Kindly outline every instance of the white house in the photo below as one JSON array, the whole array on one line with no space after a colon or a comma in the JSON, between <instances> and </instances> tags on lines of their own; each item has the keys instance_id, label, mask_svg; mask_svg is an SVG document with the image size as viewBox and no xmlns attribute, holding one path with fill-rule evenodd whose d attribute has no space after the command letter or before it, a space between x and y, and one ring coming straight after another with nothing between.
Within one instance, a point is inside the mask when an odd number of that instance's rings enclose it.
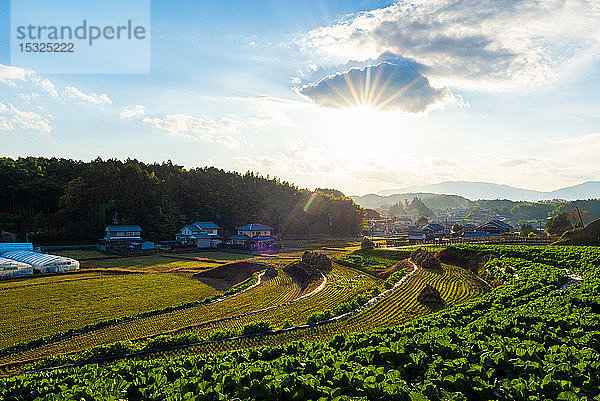
<instances>
[{"instance_id":1,"label":"white house","mask_svg":"<svg viewBox=\"0 0 600 401\"><path fill-rule=\"evenodd\" d=\"M261 250L270 248L277 242L277 238L272 235L273 228L260 224L255 223L249 224L237 228L237 235L228 238L228 243L232 245L243 246L255 250Z\"/></svg>"},{"instance_id":2,"label":"white house","mask_svg":"<svg viewBox=\"0 0 600 401\"><path fill-rule=\"evenodd\" d=\"M273 228L260 224L248 224L241 227L236 228L238 235L245 235L249 237L260 236L271 236L272 234Z\"/></svg>"},{"instance_id":3,"label":"white house","mask_svg":"<svg viewBox=\"0 0 600 401\"><path fill-rule=\"evenodd\" d=\"M190 245L194 244L199 248L215 248L222 241L218 233L219 227L213 222L197 222L184 226L176 235L176 241L177 241L183 244Z\"/></svg>"},{"instance_id":4,"label":"white house","mask_svg":"<svg viewBox=\"0 0 600 401\"><path fill-rule=\"evenodd\" d=\"M106 227L106 233L104 239L107 242L142 242L141 233L141 229L139 225L111 225Z\"/></svg>"}]
</instances>

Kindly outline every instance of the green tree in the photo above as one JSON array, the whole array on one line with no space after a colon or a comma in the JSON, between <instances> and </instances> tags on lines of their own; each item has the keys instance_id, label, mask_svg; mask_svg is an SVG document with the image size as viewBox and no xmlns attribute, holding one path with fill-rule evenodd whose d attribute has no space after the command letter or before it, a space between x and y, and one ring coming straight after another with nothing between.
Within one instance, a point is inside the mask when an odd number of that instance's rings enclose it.
<instances>
[{"instance_id":1,"label":"green tree","mask_svg":"<svg viewBox=\"0 0 600 401\"><path fill-rule=\"evenodd\" d=\"M553 235L560 236L566 231L572 228L571 222L568 213L562 212L553 217L549 219L546 225L546 229L549 234Z\"/></svg>"},{"instance_id":2,"label":"green tree","mask_svg":"<svg viewBox=\"0 0 600 401\"><path fill-rule=\"evenodd\" d=\"M526 237L530 235L529 234L534 232L534 228L529 224L522 224L520 230L520 234L522 237Z\"/></svg>"}]
</instances>

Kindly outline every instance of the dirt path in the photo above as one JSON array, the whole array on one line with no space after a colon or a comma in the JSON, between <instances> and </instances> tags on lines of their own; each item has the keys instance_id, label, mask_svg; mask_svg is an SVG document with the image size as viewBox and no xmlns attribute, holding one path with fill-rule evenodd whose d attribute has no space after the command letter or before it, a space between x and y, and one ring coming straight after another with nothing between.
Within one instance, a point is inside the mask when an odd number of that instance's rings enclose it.
<instances>
[{"instance_id":1,"label":"dirt path","mask_svg":"<svg viewBox=\"0 0 600 401\"><path fill-rule=\"evenodd\" d=\"M568 281L559 288L559 290L563 290L571 287L579 282L583 281L583 277L577 273L571 271L567 269L563 270L567 273Z\"/></svg>"}]
</instances>

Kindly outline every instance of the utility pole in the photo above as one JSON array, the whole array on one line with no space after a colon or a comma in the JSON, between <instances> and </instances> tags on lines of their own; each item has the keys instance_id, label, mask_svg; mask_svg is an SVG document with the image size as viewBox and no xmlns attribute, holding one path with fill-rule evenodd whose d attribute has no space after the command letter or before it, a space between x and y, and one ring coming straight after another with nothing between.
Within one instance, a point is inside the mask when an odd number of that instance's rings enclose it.
<instances>
[{"instance_id":1,"label":"utility pole","mask_svg":"<svg viewBox=\"0 0 600 401\"><path fill-rule=\"evenodd\" d=\"M582 217L578 206L576 206L576 208L580 221L581 227L585 226L584 225Z\"/></svg>"}]
</instances>

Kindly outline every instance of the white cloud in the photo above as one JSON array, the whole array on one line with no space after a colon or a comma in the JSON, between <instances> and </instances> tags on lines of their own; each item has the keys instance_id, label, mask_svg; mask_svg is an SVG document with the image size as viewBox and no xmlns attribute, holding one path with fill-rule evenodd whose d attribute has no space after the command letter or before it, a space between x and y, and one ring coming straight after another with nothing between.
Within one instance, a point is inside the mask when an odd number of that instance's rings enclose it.
<instances>
[{"instance_id":1,"label":"white cloud","mask_svg":"<svg viewBox=\"0 0 600 401\"><path fill-rule=\"evenodd\" d=\"M449 88L435 88L431 86L428 79L421 74L419 65L413 64L396 65L384 62L374 66L368 66L361 69L357 68L325 77L316 84L308 84L299 89L299 93L322 106L337 108L342 108L365 105L384 110L398 109L410 113L422 113L433 107L450 103L457 103Z\"/></svg>"},{"instance_id":2,"label":"white cloud","mask_svg":"<svg viewBox=\"0 0 600 401\"><path fill-rule=\"evenodd\" d=\"M13 130L17 128L34 130L49 133L52 129L49 119L39 114L20 110L11 104L6 105L0 103L0 130Z\"/></svg>"},{"instance_id":3,"label":"white cloud","mask_svg":"<svg viewBox=\"0 0 600 401\"><path fill-rule=\"evenodd\" d=\"M292 141L282 144L282 152L276 152L265 154L259 154L252 157L246 156L237 157L236 160L245 168L256 171L264 171L273 174L286 173L287 175L292 174L324 174L333 173L336 169L336 163L330 156L330 152L322 146L313 146L304 141Z\"/></svg>"},{"instance_id":4,"label":"white cloud","mask_svg":"<svg viewBox=\"0 0 600 401\"><path fill-rule=\"evenodd\" d=\"M141 105L132 105L134 106L127 107L123 107L121 110L120 114L120 118L125 119L132 119L143 116L145 115L146 111L145 107Z\"/></svg>"},{"instance_id":5,"label":"white cloud","mask_svg":"<svg viewBox=\"0 0 600 401\"><path fill-rule=\"evenodd\" d=\"M38 77L34 77L34 81L43 89L48 93L53 96L58 96L58 92L54 84L49 80L45 78Z\"/></svg>"},{"instance_id":6,"label":"white cloud","mask_svg":"<svg viewBox=\"0 0 600 401\"><path fill-rule=\"evenodd\" d=\"M225 134L237 133L244 128L268 124L272 122L272 118L268 116L263 116L243 118L232 116L227 116L220 119L207 119L179 113L170 113L157 118L145 117L142 122L159 131L166 132L168 135L175 136L199 139L206 142L222 144L229 148L235 147L239 145L240 141L232 136Z\"/></svg>"},{"instance_id":7,"label":"white cloud","mask_svg":"<svg viewBox=\"0 0 600 401\"><path fill-rule=\"evenodd\" d=\"M481 88L509 88L533 85L557 78L566 69L600 55L600 2L585 0L408 0L385 8L363 13L334 25L313 30L301 40L301 48L318 56L323 64L343 64L351 60L375 59L383 53L388 52L415 60L428 67L427 74L435 85Z\"/></svg>"},{"instance_id":8,"label":"white cloud","mask_svg":"<svg viewBox=\"0 0 600 401\"><path fill-rule=\"evenodd\" d=\"M33 71L24 69L17 67L0 64L0 84L9 85L7 86L15 87L19 86L29 91L37 91L41 90L53 96L57 96L57 91L54 84L49 80L38 75ZM34 92L34 97L40 93Z\"/></svg>"},{"instance_id":9,"label":"white cloud","mask_svg":"<svg viewBox=\"0 0 600 401\"><path fill-rule=\"evenodd\" d=\"M0 131L10 131L14 130L14 126L9 122L5 120L1 119L1 116L0 119Z\"/></svg>"},{"instance_id":10,"label":"white cloud","mask_svg":"<svg viewBox=\"0 0 600 401\"><path fill-rule=\"evenodd\" d=\"M67 86L64 91L64 96L67 98L75 99L93 104L104 105L104 104L108 105L113 104L111 100L105 92L99 95L94 92L87 94L72 86Z\"/></svg>"},{"instance_id":11,"label":"white cloud","mask_svg":"<svg viewBox=\"0 0 600 401\"><path fill-rule=\"evenodd\" d=\"M0 64L0 83L14 85L14 81L24 81L28 79L33 73L32 71L23 69L17 67Z\"/></svg>"}]
</instances>

